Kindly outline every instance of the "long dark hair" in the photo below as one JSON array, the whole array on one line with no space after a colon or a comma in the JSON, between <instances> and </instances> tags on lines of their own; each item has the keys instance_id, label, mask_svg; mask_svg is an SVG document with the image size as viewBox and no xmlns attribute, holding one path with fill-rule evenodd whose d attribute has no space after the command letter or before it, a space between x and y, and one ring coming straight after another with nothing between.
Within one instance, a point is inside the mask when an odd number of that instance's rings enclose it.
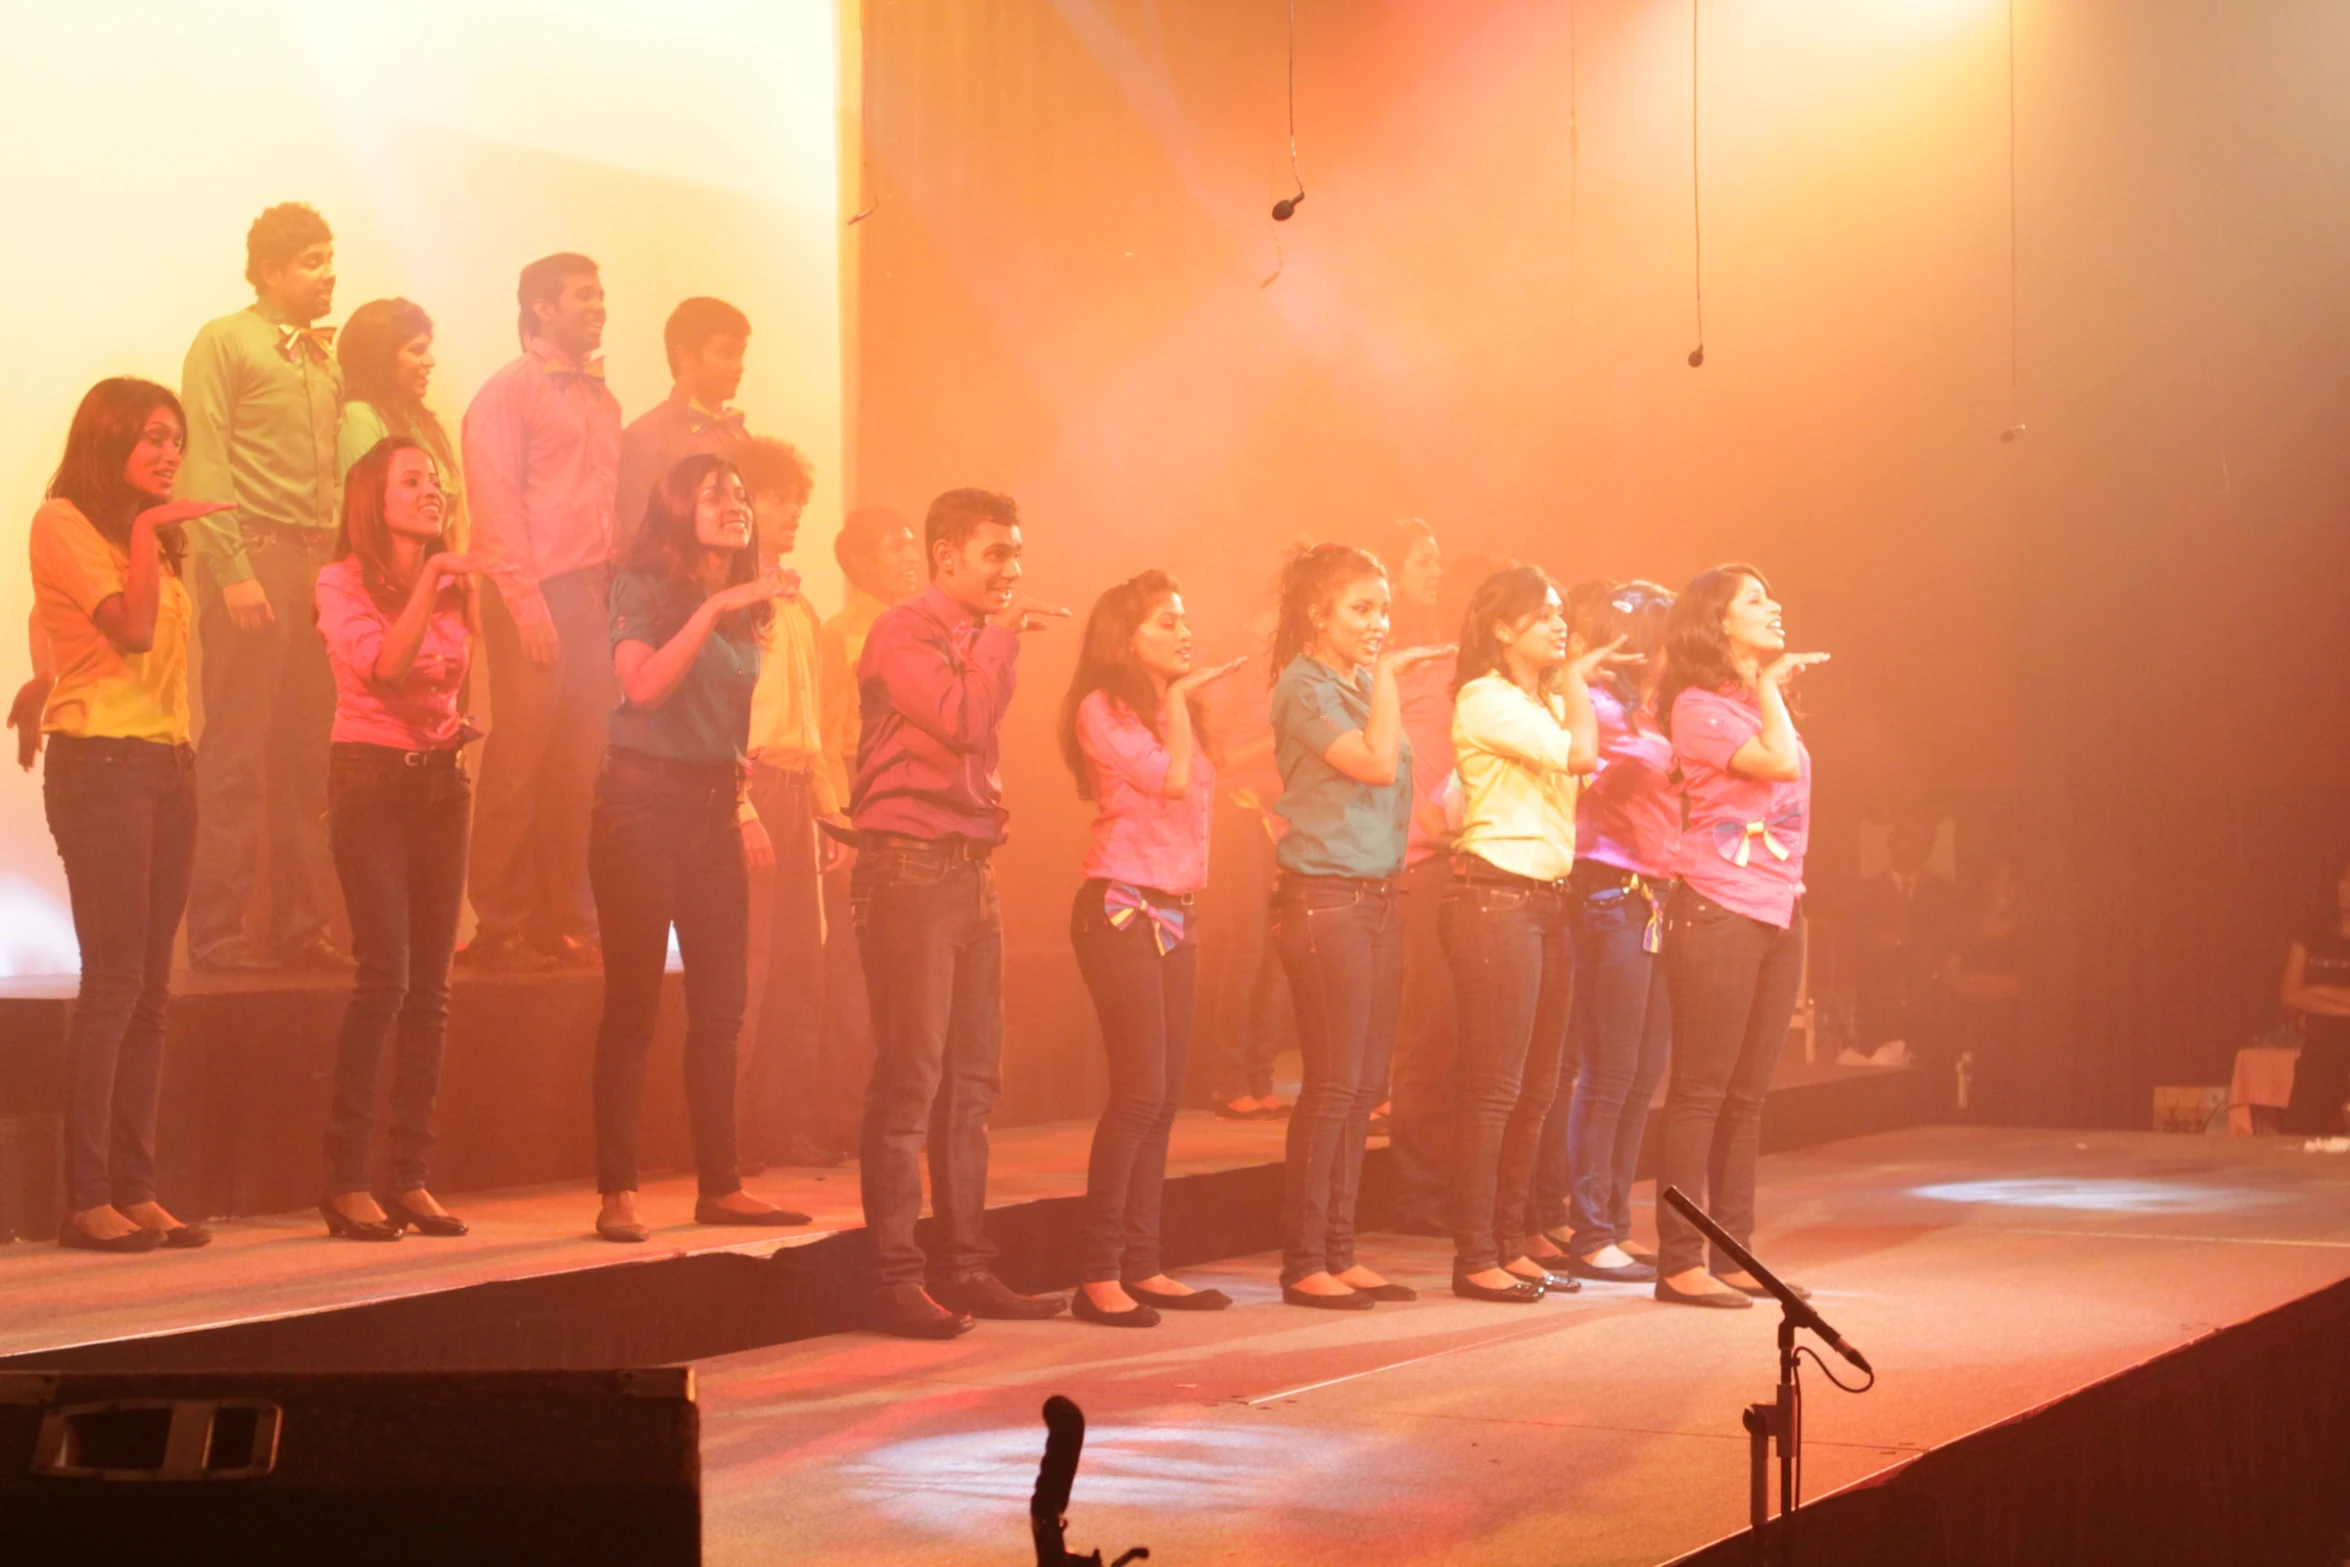
<instances>
[{"instance_id":1,"label":"long dark hair","mask_svg":"<svg viewBox=\"0 0 2350 1567\"><path fill-rule=\"evenodd\" d=\"M1692 687L1716 692L1743 689L1747 683L1735 664L1723 625L1726 612L1748 579L1769 590L1768 581L1755 566L1732 561L1700 574L1688 584L1670 610L1664 629L1664 669L1658 683L1656 713L1662 731L1670 735L1674 703L1681 692Z\"/></svg>"},{"instance_id":2,"label":"long dark hair","mask_svg":"<svg viewBox=\"0 0 2350 1567\"><path fill-rule=\"evenodd\" d=\"M1578 584L1578 598L1571 604L1572 628L1591 649L1622 639L1622 652L1638 660L1603 668L1600 677L1623 710L1627 722L1638 729L1653 694L1675 594L1655 583L1638 579L1620 584ZM1596 586L1597 591L1581 596L1584 586Z\"/></svg>"},{"instance_id":3,"label":"long dark hair","mask_svg":"<svg viewBox=\"0 0 2350 1567\"><path fill-rule=\"evenodd\" d=\"M1388 572L1378 558L1360 549L1339 543L1320 543L1300 549L1285 563L1279 579L1279 614L1268 652L1271 678L1277 682L1283 669L1313 645L1318 629L1315 617L1326 613L1344 586L1372 575L1385 580Z\"/></svg>"},{"instance_id":4,"label":"long dark hair","mask_svg":"<svg viewBox=\"0 0 2350 1567\"><path fill-rule=\"evenodd\" d=\"M695 530L699 492L714 472L742 476L733 461L717 454L695 454L674 463L652 489L641 528L630 543L620 567L654 576L676 588L698 592L692 582L694 569L704 549ZM729 612L720 622L719 631L735 640L763 636L772 619L772 602L763 600L752 607ZM727 586L748 582L757 574L755 534L753 544L731 553Z\"/></svg>"},{"instance_id":5,"label":"long dark hair","mask_svg":"<svg viewBox=\"0 0 2350 1567\"><path fill-rule=\"evenodd\" d=\"M341 368L346 400L366 403L379 413L390 433L417 436L437 450L449 450L444 429L427 405L400 389L397 374L398 353L407 343L433 332L433 323L424 309L403 297L365 302L354 310L336 337L336 355Z\"/></svg>"},{"instance_id":6,"label":"long dark hair","mask_svg":"<svg viewBox=\"0 0 2350 1567\"><path fill-rule=\"evenodd\" d=\"M1515 623L1541 611L1557 585L1537 566L1519 565L1504 568L1487 577L1475 591L1463 616L1458 645L1454 692L1483 675L1504 669L1503 654L1497 627L1503 623Z\"/></svg>"},{"instance_id":7,"label":"long dark hair","mask_svg":"<svg viewBox=\"0 0 2350 1567\"><path fill-rule=\"evenodd\" d=\"M335 560L358 559L363 583L379 607L391 612L414 584L398 576L392 537L386 518L386 500L393 457L401 451L418 451L437 464L428 447L409 435L386 436L354 463L344 478L341 517L334 552ZM459 579L443 584L439 596L460 598L468 626L477 624L475 589L470 579ZM423 557L426 561L450 548L449 525L454 506L444 508L442 534L425 545Z\"/></svg>"},{"instance_id":8,"label":"long dark hair","mask_svg":"<svg viewBox=\"0 0 2350 1567\"><path fill-rule=\"evenodd\" d=\"M1161 694L1156 680L1134 655L1134 637L1164 599L1181 592L1180 584L1169 574L1154 567L1104 591L1089 613L1076 667L1059 711L1058 736L1063 758L1076 781L1079 797L1090 801L1098 798L1092 765L1079 740L1078 714L1085 700L1097 690L1163 738ZM1196 745L1220 766L1221 752L1208 725L1202 700L1194 693L1187 701Z\"/></svg>"},{"instance_id":9,"label":"long dark hair","mask_svg":"<svg viewBox=\"0 0 2350 1567\"><path fill-rule=\"evenodd\" d=\"M70 426L62 459L47 489L48 498L70 501L106 539L127 552L134 517L160 501L131 487L124 476L129 457L143 437L146 424L156 408L169 408L185 440L187 424L181 402L168 387L136 377L111 377L93 385L77 407ZM174 525L157 530L158 554L165 570L180 575L187 549L183 527Z\"/></svg>"}]
</instances>

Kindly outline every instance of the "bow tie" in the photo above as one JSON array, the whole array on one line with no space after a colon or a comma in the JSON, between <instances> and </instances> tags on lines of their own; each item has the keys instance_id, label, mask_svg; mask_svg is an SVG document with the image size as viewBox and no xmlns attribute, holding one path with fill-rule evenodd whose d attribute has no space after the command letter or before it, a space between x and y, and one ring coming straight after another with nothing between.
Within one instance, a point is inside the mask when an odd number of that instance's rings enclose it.
<instances>
[{"instance_id":1,"label":"bow tie","mask_svg":"<svg viewBox=\"0 0 2350 1567\"><path fill-rule=\"evenodd\" d=\"M746 426L745 415L739 410L711 411L698 404L689 404L687 411L689 434L700 435L716 432L737 437L744 436Z\"/></svg>"},{"instance_id":2,"label":"bow tie","mask_svg":"<svg viewBox=\"0 0 2350 1567\"><path fill-rule=\"evenodd\" d=\"M281 323L276 326L279 336L277 351L290 363L298 363L306 355L321 363L329 361L335 329L330 327L299 326Z\"/></svg>"},{"instance_id":3,"label":"bow tie","mask_svg":"<svg viewBox=\"0 0 2350 1567\"><path fill-rule=\"evenodd\" d=\"M1184 942L1186 931L1185 911L1179 907L1163 907L1153 903L1131 884L1112 880L1105 890L1104 913L1115 930L1126 930L1139 917L1149 920L1159 954L1164 957Z\"/></svg>"},{"instance_id":4,"label":"bow tie","mask_svg":"<svg viewBox=\"0 0 2350 1567\"><path fill-rule=\"evenodd\" d=\"M1718 852L1731 864L1743 868L1751 863L1753 845L1758 841L1773 858L1785 862L1790 856L1790 851L1775 835L1773 829L1791 830L1802 825L1804 812L1798 807L1789 809L1767 819L1742 823L1731 821L1714 823L1713 830Z\"/></svg>"},{"instance_id":5,"label":"bow tie","mask_svg":"<svg viewBox=\"0 0 2350 1567\"><path fill-rule=\"evenodd\" d=\"M575 368L548 364L547 371L550 380L561 383L567 380L588 381L601 385L605 379L604 360L599 356Z\"/></svg>"}]
</instances>

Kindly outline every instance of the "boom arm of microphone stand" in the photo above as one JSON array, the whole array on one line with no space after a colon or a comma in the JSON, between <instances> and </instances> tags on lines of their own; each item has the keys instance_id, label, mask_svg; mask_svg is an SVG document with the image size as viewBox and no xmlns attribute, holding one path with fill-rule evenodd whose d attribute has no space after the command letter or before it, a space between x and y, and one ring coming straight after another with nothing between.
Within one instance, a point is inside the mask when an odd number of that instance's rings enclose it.
<instances>
[{"instance_id":1,"label":"boom arm of microphone stand","mask_svg":"<svg viewBox=\"0 0 2350 1567\"><path fill-rule=\"evenodd\" d=\"M1811 1330L1865 1372L1874 1373L1863 1355L1847 1343L1832 1326L1676 1186L1663 1186L1659 1195L1760 1284L1779 1302L1794 1326Z\"/></svg>"}]
</instances>

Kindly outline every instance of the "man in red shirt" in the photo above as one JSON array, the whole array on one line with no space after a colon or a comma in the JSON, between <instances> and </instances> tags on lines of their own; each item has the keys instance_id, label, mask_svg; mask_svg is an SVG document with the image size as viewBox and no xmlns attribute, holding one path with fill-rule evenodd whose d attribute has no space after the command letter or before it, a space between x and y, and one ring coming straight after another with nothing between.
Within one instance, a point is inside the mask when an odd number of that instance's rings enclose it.
<instances>
[{"instance_id":1,"label":"man in red shirt","mask_svg":"<svg viewBox=\"0 0 2350 1567\"><path fill-rule=\"evenodd\" d=\"M1055 1314L1064 1302L1015 1294L989 1270L994 1251L984 1232L988 1119L1000 1091L1002 950L1000 912L989 860L1007 822L998 771L1000 724L1015 689L1020 634L1067 615L1017 593L1022 543L1015 502L984 490L958 489L933 501L924 528L931 575L929 590L875 619L858 665L861 729L850 813L860 841L851 890L877 1049L861 1130L861 1196L879 1260L875 1326L905 1337L949 1338L968 1330L975 1316L1032 1320ZM914 1237L922 1200L921 1161L926 1142L941 1256L928 1259Z\"/></svg>"}]
</instances>

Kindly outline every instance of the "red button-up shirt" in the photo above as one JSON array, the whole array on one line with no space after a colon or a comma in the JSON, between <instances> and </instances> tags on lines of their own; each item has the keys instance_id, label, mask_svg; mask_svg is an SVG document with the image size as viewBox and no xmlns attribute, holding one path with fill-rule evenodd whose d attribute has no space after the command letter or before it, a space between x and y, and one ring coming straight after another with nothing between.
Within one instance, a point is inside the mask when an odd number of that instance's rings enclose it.
<instances>
[{"instance_id":1,"label":"red button-up shirt","mask_svg":"<svg viewBox=\"0 0 2350 1567\"><path fill-rule=\"evenodd\" d=\"M931 838L957 836L988 844L1002 841L1008 814L1001 803L999 730L1016 685L1019 638L1007 628L974 616L934 586L907 604L888 609L873 622L857 667L862 722L850 814L857 828Z\"/></svg>"}]
</instances>

